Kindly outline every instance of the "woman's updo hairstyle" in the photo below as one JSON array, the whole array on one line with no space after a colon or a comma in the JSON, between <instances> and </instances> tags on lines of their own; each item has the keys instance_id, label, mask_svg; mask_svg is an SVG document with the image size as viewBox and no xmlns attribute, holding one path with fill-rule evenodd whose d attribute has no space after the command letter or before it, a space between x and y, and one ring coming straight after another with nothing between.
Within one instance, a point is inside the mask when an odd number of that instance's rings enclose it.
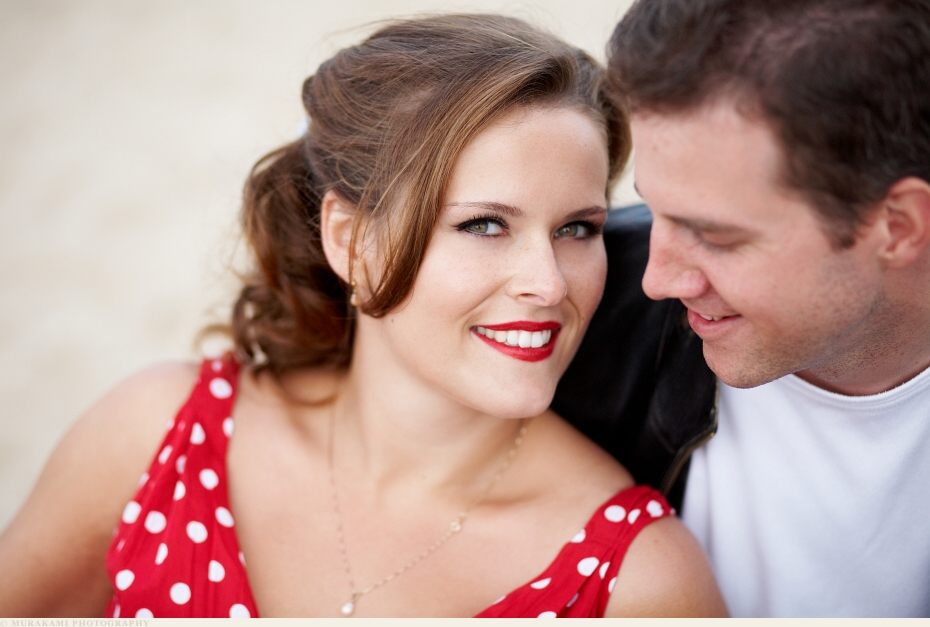
<instances>
[{"instance_id":1,"label":"woman's updo hairstyle","mask_svg":"<svg viewBox=\"0 0 930 627\"><path fill-rule=\"evenodd\" d=\"M606 131L611 182L624 166L630 147L626 118L605 96L603 68L586 53L518 19L494 15L462 14L403 20L382 27L362 43L338 52L303 83L302 99L310 120L305 136L262 157L253 168L245 186L242 222L256 267L245 279L233 309L231 331L239 360L277 376L299 367L346 367L351 355L355 312L349 302L349 288L330 268L322 250L319 223L321 197L330 189L366 215L377 233L384 270L377 285L371 285L358 309L371 316L382 316L401 303L410 291L431 236L455 162L463 147L494 119L519 106L570 106L586 113Z\"/></svg>"}]
</instances>

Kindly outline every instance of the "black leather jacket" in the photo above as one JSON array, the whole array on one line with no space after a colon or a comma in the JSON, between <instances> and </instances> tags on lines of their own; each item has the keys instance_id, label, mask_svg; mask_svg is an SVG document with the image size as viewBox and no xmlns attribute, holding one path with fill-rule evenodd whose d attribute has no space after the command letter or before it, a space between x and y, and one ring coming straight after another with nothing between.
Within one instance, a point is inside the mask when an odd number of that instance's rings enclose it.
<instances>
[{"instance_id":1,"label":"black leather jacket","mask_svg":"<svg viewBox=\"0 0 930 627\"><path fill-rule=\"evenodd\" d=\"M604 296L577 354L557 388L552 408L618 459L639 482L655 486L680 510L690 454L716 433L716 379L704 362L700 339L689 329L682 305L676 300L652 301L642 292L641 281L647 260L651 214L643 204L610 212L604 235L608 256L608 272Z\"/></svg>"}]
</instances>

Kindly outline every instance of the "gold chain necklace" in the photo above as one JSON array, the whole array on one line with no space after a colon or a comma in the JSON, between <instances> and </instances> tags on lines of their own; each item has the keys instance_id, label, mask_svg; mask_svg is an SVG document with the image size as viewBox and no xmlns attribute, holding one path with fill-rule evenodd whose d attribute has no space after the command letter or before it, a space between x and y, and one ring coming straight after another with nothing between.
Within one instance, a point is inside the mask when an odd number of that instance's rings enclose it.
<instances>
[{"instance_id":1,"label":"gold chain necklace","mask_svg":"<svg viewBox=\"0 0 930 627\"><path fill-rule=\"evenodd\" d=\"M354 613L358 600L362 597L394 580L434 553L449 540L463 530L466 521L471 511L485 500L490 491L511 464L525 437L527 429L527 419L521 419L517 434L510 448L505 455L498 469L488 482L481 494L450 522L445 532L435 541L396 570L379 580L363 588L356 586L348 556L343 524L343 518L339 506L333 462L335 421L335 412L331 411L330 416L328 451L327 457L333 509L336 520L337 539L344 568L350 591L350 597L340 608L341 615L348 617Z\"/></svg>"}]
</instances>

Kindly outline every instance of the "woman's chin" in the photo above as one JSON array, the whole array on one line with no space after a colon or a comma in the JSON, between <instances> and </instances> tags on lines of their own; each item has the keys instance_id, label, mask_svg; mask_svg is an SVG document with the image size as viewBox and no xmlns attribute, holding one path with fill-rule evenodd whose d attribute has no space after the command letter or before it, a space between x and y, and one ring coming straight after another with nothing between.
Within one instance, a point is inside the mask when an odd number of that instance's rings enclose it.
<instances>
[{"instance_id":1,"label":"woman's chin","mask_svg":"<svg viewBox=\"0 0 930 627\"><path fill-rule=\"evenodd\" d=\"M552 389L541 390L528 394L522 394L518 397L511 395L505 398L495 399L485 398L481 404L480 410L489 415L504 419L513 419L530 418L540 415L548 409L554 395L554 388Z\"/></svg>"}]
</instances>

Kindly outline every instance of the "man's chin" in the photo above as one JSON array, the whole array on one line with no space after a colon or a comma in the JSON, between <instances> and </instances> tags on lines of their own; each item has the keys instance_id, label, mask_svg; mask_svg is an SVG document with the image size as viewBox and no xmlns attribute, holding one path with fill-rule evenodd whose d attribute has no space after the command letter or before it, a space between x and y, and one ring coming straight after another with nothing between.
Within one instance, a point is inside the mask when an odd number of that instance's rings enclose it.
<instances>
[{"instance_id":1,"label":"man's chin","mask_svg":"<svg viewBox=\"0 0 930 627\"><path fill-rule=\"evenodd\" d=\"M721 354L717 351L709 351L706 342L704 348L704 356L708 366L720 381L731 387L744 389L756 387L770 382L789 373L749 356L740 356L731 351L727 354Z\"/></svg>"}]
</instances>

